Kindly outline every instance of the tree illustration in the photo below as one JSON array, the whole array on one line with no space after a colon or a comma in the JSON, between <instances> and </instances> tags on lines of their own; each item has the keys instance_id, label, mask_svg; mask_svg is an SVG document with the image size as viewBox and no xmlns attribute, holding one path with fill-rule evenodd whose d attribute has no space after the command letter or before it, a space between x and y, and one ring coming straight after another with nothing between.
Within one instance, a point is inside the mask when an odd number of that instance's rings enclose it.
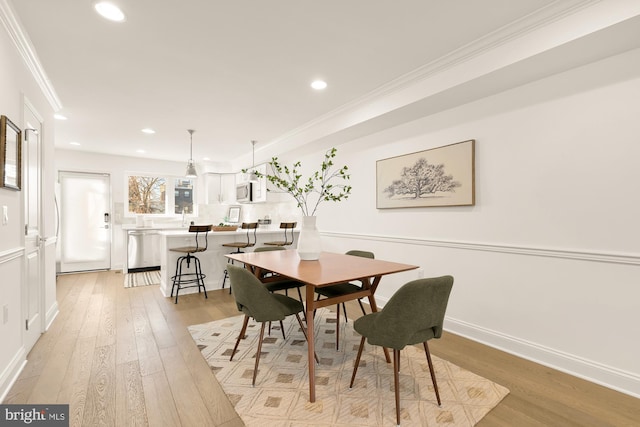
<instances>
[{"instance_id":1,"label":"tree illustration","mask_svg":"<svg viewBox=\"0 0 640 427\"><path fill-rule=\"evenodd\" d=\"M388 194L388 199L397 196L410 196L415 199L419 198L425 195L431 195L437 192L455 192L455 188L462 186L458 181L454 181L453 175L445 175L444 164L429 164L424 158L420 158L412 167L404 167L401 174L400 179L392 181L394 182L383 191Z\"/></svg>"}]
</instances>

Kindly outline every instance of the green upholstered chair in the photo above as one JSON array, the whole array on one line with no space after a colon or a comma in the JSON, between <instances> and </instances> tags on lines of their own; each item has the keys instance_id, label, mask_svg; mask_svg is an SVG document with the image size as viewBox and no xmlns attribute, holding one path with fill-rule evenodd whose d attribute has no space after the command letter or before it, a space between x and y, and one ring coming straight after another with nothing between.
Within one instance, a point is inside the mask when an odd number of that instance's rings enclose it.
<instances>
[{"instance_id":1,"label":"green upholstered chair","mask_svg":"<svg viewBox=\"0 0 640 427\"><path fill-rule=\"evenodd\" d=\"M286 295L288 296L288 289L297 289L298 294L300 302L304 302L300 289L305 284L299 281L291 280L281 280L283 281L272 282L268 282L264 284L267 289L272 292L276 292L284 289ZM280 246L264 246L255 248L254 252L261 252L270 251L285 250L285 248ZM274 273L267 273L267 275L274 275Z\"/></svg>"},{"instance_id":2,"label":"green upholstered chair","mask_svg":"<svg viewBox=\"0 0 640 427\"><path fill-rule=\"evenodd\" d=\"M318 295L317 299L319 300L321 296L329 298L334 297L351 294L362 290L361 285L352 283L341 283L324 287L316 288L315 291ZM372 252L359 250L351 250L345 253L348 255L357 256L374 259L374 255ZM336 323L336 350L339 350L340 311L340 304L336 304L336 309L337 314ZM345 322L347 322L348 318L345 304L343 302L342 307L344 314ZM362 311L363 315L367 315L360 298L358 302Z\"/></svg>"},{"instance_id":3,"label":"green upholstered chair","mask_svg":"<svg viewBox=\"0 0 640 427\"><path fill-rule=\"evenodd\" d=\"M293 280L279 280L277 281L264 283L265 287L271 292L275 292L283 290L288 297L288 290L296 288L299 299L303 304L304 302L300 288L305 284L301 282ZM254 252L263 252L270 251L285 250L285 248L280 246L264 246L255 248ZM277 276L277 274L270 272L268 272L263 275L264 278L268 277ZM303 310L303 317L306 322L306 312ZM269 328L269 335L271 332L271 322ZM283 331L283 338L284 336L284 329Z\"/></svg>"},{"instance_id":4,"label":"green upholstered chair","mask_svg":"<svg viewBox=\"0 0 640 427\"><path fill-rule=\"evenodd\" d=\"M448 276L433 278L420 279L409 282L403 286L394 294L381 311L363 316L354 322L354 329L362 335L350 384L350 389L353 385L364 345L365 339L371 344L393 349L394 358L394 381L397 423L400 426L399 376L400 352L405 346L422 343L424 348L438 404L441 405L436 379L427 341L442 336L444 317L449 297L453 284L453 277Z\"/></svg>"},{"instance_id":5,"label":"green upholstered chair","mask_svg":"<svg viewBox=\"0 0 640 427\"><path fill-rule=\"evenodd\" d=\"M258 222L254 222L248 223L243 222L240 227L242 230L246 230L246 241L237 241L225 243L222 244L223 247L228 247L237 249L231 254L242 253L241 249L251 248L255 246L257 239L256 235L258 226ZM222 289L224 289L227 277L228 277L228 272L225 268ZM233 260L228 258L227 263L233 264ZM231 286L229 289L229 293L231 293Z\"/></svg>"},{"instance_id":6,"label":"green upholstered chair","mask_svg":"<svg viewBox=\"0 0 640 427\"><path fill-rule=\"evenodd\" d=\"M304 310L303 304L299 301L284 295L269 292L260 280L247 269L233 265L228 265L228 270L231 286L239 311L245 314L243 325L230 358L232 361L241 339L245 336L249 319L252 318L256 321L262 323L255 360L252 385L255 385L265 328L265 322L280 321L291 315L295 315L299 325L305 336L308 340L306 329L298 313Z\"/></svg>"}]
</instances>

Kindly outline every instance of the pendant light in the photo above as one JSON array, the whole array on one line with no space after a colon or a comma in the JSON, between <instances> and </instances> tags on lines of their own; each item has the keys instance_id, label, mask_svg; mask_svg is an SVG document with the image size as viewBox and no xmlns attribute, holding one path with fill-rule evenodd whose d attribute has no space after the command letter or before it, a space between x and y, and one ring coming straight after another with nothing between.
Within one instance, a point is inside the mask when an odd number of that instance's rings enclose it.
<instances>
[{"instance_id":1,"label":"pendant light","mask_svg":"<svg viewBox=\"0 0 640 427\"><path fill-rule=\"evenodd\" d=\"M192 157L192 142L193 134L196 130L190 129L186 130L189 132L190 136L190 156L187 167L185 175L185 177L190 178L197 178L197 173Z\"/></svg>"},{"instance_id":2,"label":"pendant light","mask_svg":"<svg viewBox=\"0 0 640 427\"><path fill-rule=\"evenodd\" d=\"M258 141L253 140L251 141L252 147L252 167L251 171L249 175L249 181L258 181L258 176L256 175L255 168L255 146L257 142Z\"/></svg>"}]
</instances>

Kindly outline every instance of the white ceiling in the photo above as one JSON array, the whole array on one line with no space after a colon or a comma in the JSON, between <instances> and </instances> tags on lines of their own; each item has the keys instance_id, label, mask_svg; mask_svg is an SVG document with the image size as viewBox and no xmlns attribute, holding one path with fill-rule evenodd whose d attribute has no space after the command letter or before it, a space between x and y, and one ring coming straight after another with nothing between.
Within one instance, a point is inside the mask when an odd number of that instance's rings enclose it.
<instances>
[{"instance_id":1,"label":"white ceiling","mask_svg":"<svg viewBox=\"0 0 640 427\"><path fill-rule=\"evenodd\" d=\"M208 0L114 0L128 16L125 23L108 22L94 13L92 0L11 0L12 7L35 50L42 66L61 103L68 121L56 121L56 146L60 148L181 161L188 159L189 128L194 129L194 159L199 163L205 156L216 162L231 161L252 151L250 140L257 140L256 153L271 143L269 153L260 153L265 160L278 152L273 143L314 120L366 96L393 81L556 1L548 0L329 0L312 2L307 0L236 1ZM326 79L329 87L318 93L308 86L316 78ZM140 131L148 126L158 133L147 136ZM76 149L68 144L74 140L82 145Z\"/></svg>"}]
</instances>

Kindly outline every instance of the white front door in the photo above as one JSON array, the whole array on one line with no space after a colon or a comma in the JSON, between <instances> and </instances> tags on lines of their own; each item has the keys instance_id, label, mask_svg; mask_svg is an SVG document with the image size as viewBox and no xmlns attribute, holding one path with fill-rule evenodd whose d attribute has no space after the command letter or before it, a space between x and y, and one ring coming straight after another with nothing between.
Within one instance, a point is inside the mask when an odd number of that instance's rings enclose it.
<instances>
[{"instance_id":1,"label":"white front door","mask_svg":"<svg viewBox=\"0 0 640 427\"><path fill-rule=\"evenodd\" d=\"M110 176L105 174L59 171L60 193L60 273L71 272L110 269L111 243L110 183Z\"/></svg>"},{"instance_id":2,"label":"white front door","mask_svg":"<svg viewBox=\"0 0 640 427\"><path fill-rule=\"evenodd\" d=\"M41 189L42 149L41 145L42 121L29 103L25 101L25 128L23 132L23 183L25 214L25 265L26 273L23 282L23 292L25 327L25 335L24 342L27 352L31 349L44 329L43 320L43 278L41 225Z\"/></svg>"}]
</instances>

